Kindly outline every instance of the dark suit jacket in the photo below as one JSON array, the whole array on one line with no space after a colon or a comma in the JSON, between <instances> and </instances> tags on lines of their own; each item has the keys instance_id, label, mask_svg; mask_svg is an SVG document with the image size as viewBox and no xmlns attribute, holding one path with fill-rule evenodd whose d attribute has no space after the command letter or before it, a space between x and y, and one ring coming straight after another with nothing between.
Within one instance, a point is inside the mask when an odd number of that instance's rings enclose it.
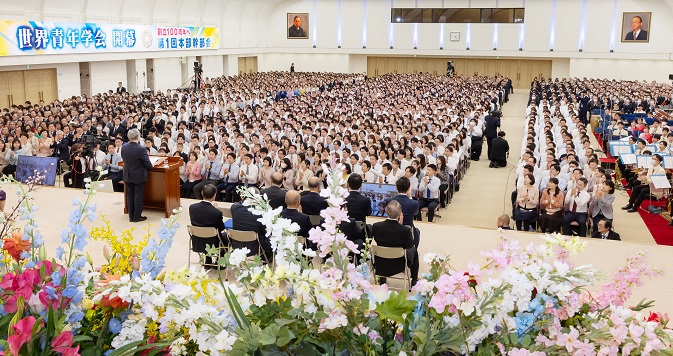
<instances>
[{"instance_id":1,"label":"dark suit jacket","mask_svg":"<svg viewBox=\"0 0 673 356\"><path fill-rule=\"evenodd\" d=\"M310 219L308 215L298 211L297 209L293 209L287 208L280 213L280 216L298 224L300 228L296 235L307 238L309 234L309 230L313 227L312 226Z\"/></svg>"},{"instance_id":2,"label":"dark suit jacket","mask_svg":"<svg viewBox=\"0 0 673 356\"><path fill-rule=\"evenodd\" d=\"M118 135L122 135L121 136L124 141L126 138L126 129L122 126L120 125L115 129L113 125L110 129L110 137L114 137L115 139Z\"/></svg>"},{"instance_id":3,"label":"dark suit jacket","mask_svg":"<svg viewBox=\"0 0 673 356\"><path fill-rule=\"evenodd\" d=\"M288 30L288 37L307 37L307 36L304 29L302 27L296 28L293 24Z\"/></svg>"},{"instance_id":4,"label":"dark suit jacket","mask_svg":"<svg viewBox=\"0 0 673 356\"><path fill-rule=\"evenodd\" d=\"M189 206L190 223L192 226L203 227L214 227L221 233L224 229L223 213L207 201L200 201L202 202L195 203ZM192 238L192 250L198 252L205 252L206 245L217 245L220 241L218 236L214 236L210 239L198 238Z\"/></svg>"},{"instance_id":5,"label":"dark suit jacket","mask_svg":"<svg viewBox=\"0 0 673 356\"><path fill-rule=\"evenodd\" d=\"M403 225L414 226L414 217L418 212L419 207L418 202L410 198L406 195L400 194L391 199L387 199L386 204L387 204L394 200L395 201L399 202L402 208L403 220Z\"/></svg>"},{"instance_id":6,"label":"dark suit jacket","mask_svg":"<svg viewBox=\"0 0 673 356\"><path fill-rule=\"evenodd\" d=\"M54 149L53 154L54 157L58 157L59 159L67 162L70 158L70 155L68 141L65 137L61 141L54 143L53 143L49 146Z\"/></svg>"},{"instance_id":7,"label":"dark suit jacket","mask_svg":"<svg viewBox=\"0 0 673 356\"><path fill-rule=\"evenodd\" d=\"M348 216L358 221L366 222L366 217L372 213L371 200L357 191L350 191L349 195L346 199L346 205L348 212Z\"/></svg>"},{"instance_id":8,"label":"dark suit jacket","mask_svg":"<svg viewBox=\"0 0 673 356\"><path fill-rule=\"evenodd\" d=\"M232 217L233 229L241 231L253 231L257 232L260 241L266 239L266 235L265 226L257 220L261 217L256 215L255 215L245 206L240 202L239 202L232 205L230 209ZM251 251L249 255L256 255L259 247L256 241L245 243L237 243L231 240L230 242L233 248L242 248L246 247Z\"/></svg>"},{"instance_id":9,"label":"dark suit jacket","mask_svg":"<svg viewBox=\"0 0 673 356\"><path fill-rule=\"evenodd\" d=\"M629 41L634 41L632 40L641 41L647 41L648 39L648 32L644 30L641 29L641 30L638 34L637 38L634 39L634 35L633 31L627 33L624 40Z\"/></svg>"},{"instance_id":10,"label":"dark suit jacket","mask_svg":"<svg viewBox=\"0 0 673 356\"><path fill-rule=\"evenodd\" d=\"M377 222L372 225L372 232L373 238L378 246L389 247L400 247L405 249L409 249L415 247L410 229L400 224L394 220L386 219L385 221ZM398 260L375 260L375 268L378 275L390 276L404 271L404 258Z\"/></svg>"},{"instance_id":11,"label":"dark suit jacket","mask_svg":"<svg viewBox=\"0 0 673 356\"><path fill-rule=\"evenodd\" d=\"M266 194L269 201L270 206L274 209L281 207L284 209L287 207L285 203L285 199L286 191L277 186L271 186L271 187L261 190L260 193L262 195Z\"/></svg>"},{"instance_id":12,"label":"dark suit jacket","mask_svg":"<svg viewBox=\"0 0 673 356\"><path fill-rule=\"evenodd\" d=\"M608 232L607 239L610 240L616 240L620 241L620 235L617 233L611 230ZM594 238L601 239L601 233L597 231L594 231L591 237Z\"/></svg>"},{"instance_id":13,"label":"dark suit jacket","mask_svg":"<svg viewBox=\"0 0 673 356\"><path fill-rule=\"evenodd\" d=\"M508 143L503 137L497 137L492 140L491 147L492 145L491 156L491 160L496 161L506 161L507 157L507 152L509 151L509 147Z\"/></svg>"},{"instance_id":14,"label":"dark suit jacket","mask_svg":"<svg viewBox=\"0 0 673 356\"><path fill-rule=\"evenodd\" d=\"M117 87L116 89L116 93L123 93L127 91L125 87L121 86L123 87Z\"/></svg>"},{"instance_id":15,"label":"dark suit jacket","mask_svg":"<svg viewBox=\"0 0 673 356\"><path fill-rule=\"evenodd\" d=\"M124 163L123 176L123 181L127 183L141 183L147 181L147 170L151 170L153 167L151 163L146 149L138 143L134 142L122 146L121 155Z\"/></svg>"},{"instance_id":16,"label":"dark suit jacket","mask_svg":"<svg viewBox=\"0 0 673 356\"><path fill-rule=\"evenodd\" d=\"M489 115L485 117L485 123L484 136L488 138L493 138L497 137L497 130L501 125L501 121L499 117Z\"/></svg>"},{"instance_id":17,"label":"dark suit jacket","mask_svg":"<svg viewBox=\"0 0 673 356\"><path fill-rule=\"evenodd\" d=\"M320 196L320 194L314 192L310 192L306 195L302 196L300 202L302 209L302 213L309 215L319 215L322 210L327 209L329 205L324 197Z\"/></svg>"}]
</instances>

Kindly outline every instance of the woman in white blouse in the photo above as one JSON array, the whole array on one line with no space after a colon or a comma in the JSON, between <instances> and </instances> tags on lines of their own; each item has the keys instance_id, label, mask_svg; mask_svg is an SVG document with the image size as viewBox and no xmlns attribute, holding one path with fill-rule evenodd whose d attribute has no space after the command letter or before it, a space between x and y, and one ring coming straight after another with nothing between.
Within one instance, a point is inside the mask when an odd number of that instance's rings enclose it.
<instances>
[{"instance_id":1,"label":"woman in white blouse","mask_svg":"<svg viewBox=\"0 0 673 356\"><path fill-rule=\"evenodd\" d=\"M315 175L313 173L309 168L310 166L310 161L304 159L300 164L299 171L298 169L294 183L298 190L307 191L309 190L308 185L308 180Z\"/></svg>"}]
</instances>

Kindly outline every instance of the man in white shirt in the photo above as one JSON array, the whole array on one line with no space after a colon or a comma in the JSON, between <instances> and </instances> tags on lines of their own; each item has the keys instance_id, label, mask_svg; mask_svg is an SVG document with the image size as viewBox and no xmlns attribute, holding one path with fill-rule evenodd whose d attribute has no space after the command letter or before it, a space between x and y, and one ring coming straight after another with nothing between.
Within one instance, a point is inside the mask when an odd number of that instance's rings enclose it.
<instances>
[{"instance_id":1,"label":"man in white shirt","mask_svg":"<svg viewBox=\"0 0 673 356\"><path fill-rule=\"evenodd\" d=\"M253 162L253 155L249 153L244 156L244 163L241 165L239 173L239 178L241 182L245 187L252 186L257 186L258 174L258 168Z\"/></svg>"},{"instance_id":2,"label":"man in white shirt","mask_svg":"<svg viewBox=\"0 0 673 356\"><path fill-rule=\"evenodd\" d=\"M382 184L395 184L396 180L397 180L395 176L392 172L392 164L390 163L384 163L382 166L382 171L378 178L378 182Z\"/></svg>"},{"instance_id":3,"label":"man in white shirt","mask_svg":"<svg viewBox=\"0 0 673 356\"><path fill-rule=\"evenodd\" d=\"M576 181L576 186L569 190L569 191L565 198L566 212L563 221L563 235L571 235L571 223L576 221L579 225L579 236L586 237L587 228L586 224L589 201L591 197L590 196L586 189L588 182L586 178L583 177Z\"/></svg>"},{"instance_id":4,"label":"man in white shirt","mask_svg":"<svg viewBox=\"0 0 673 356\"><path fill-rule=\"evenodd\" d=\"M362 172L363 176L363 179L365 183L376 183L377 179L377 176L373 171L371 166L371 162L367 160L364 160L361 165Z\"/></svg>"},{"instance_id":5,"label":"man in white shirt","mask_svg":"<svg viewBox=\"0 0 673 356\"><path fill-rule=\"evenodd\" d=\"M235 163L236 155L233 153L228 153L226 156L226 160L222 167L222 173L219 175L223 177L222 182L217 185L217 200L220 200L221 196L221 191L224 190L225 194L224 201L228 202L232 202L232 194L234 190L237 186L239 181L240 169L239 165Z\"/></svg>"},{"instance_id":6,"label":"man in white shirt","mask_svg":"<svg viewBox=\"0 0 673 356\"><path fill-rule=\"evenodd\" d=\"M439 187L441 183L440 179L435 176L437 168L435 164L429 164L426 168L426 174L420 181L418 190L421 195L419 202L419 213L420 215L420 210L426 207L428 208L428 222L432 222L434 217L434 213L439 204Z\"/></svg>"}]
</instances>

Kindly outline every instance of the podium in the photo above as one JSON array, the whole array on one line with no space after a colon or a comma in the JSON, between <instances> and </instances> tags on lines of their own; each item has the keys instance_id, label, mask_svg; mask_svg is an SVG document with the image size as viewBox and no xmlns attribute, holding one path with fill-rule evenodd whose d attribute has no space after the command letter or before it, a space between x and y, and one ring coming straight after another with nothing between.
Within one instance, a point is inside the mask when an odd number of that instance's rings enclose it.
<instances>
[{"instance_id":1,"label":"podium","mask_svg":"<svg viewBox=\"0 0 673 356\"><path fill-rule=\"evenodd\" d=\"M173 210L180 207L180 176L179 169L184 164L181 157L167 156L163 162L158 164L148 171L148 179L145 184L144 191L144 199L143 208L149 209L162 210L167 218L171 216ZM126 186L124 188L124 214L128 213L127 203ZM120 162L120 166L123 166L123 162Z\"/></svg>"}]
</instances>

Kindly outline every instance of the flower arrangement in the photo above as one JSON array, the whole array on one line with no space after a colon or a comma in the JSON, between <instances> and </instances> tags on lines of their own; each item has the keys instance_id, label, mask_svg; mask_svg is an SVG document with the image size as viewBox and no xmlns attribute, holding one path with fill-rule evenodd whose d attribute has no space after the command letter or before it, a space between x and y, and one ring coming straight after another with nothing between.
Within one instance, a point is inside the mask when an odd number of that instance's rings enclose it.
<instances>
[{"instance_id":1,"label":"flower arrangement","mask_svg":"<svg viewBox=\"0 0 673 356\"><path fill-rule=\"evenodd\" d=\"M548 234L541 243L524 245L503 235L495 249L482 252L483 261L456 270L448 257L430 254L423 257L430 267L410 293L391 291L387 285L374 285L366 249L360 252L338 228L348 216L341 207L347 197L340 165L324 166L329 187L321 192L331 206L322 212L323 225L310 231L309 243L316 245L314 251L296 236L297 225L279 216L279 209L271 209L266 198L243 189L244 202L265 226L274 252L274 264L262 264L260 258L248 259L249 249L231 250L221 257L213 247L207 252L220 260L218 278L213 278L202 267L163 272L165 258L177 228L176 217L162 222L155 240L148 235L133 246L130 231L117 236L108 224L89 233L82 225L83 218L93 219L95 206L89 202L95 190L88 188L85 202L77 200L55 259L47 259L35 221L31 220L30 184L17 211L28 222L19 236L18 227L3 228L3 252L3 275L0 285L0 345L6 355L152 355L347 354L358 355L424 355L447 354L520 355L569 354L580 355L673 354L673 335L665 314L644 311L654 304L648 300L629 307L624 304L644 278L657 276L661 272L644 264L644 253L635 253L598 291L589 291L599 273L590 266L575 266L570 259L586 245L580 238ZM113 251L106 265L95 268L83 250L89 237L108 241Z\"/></svg>"}]
</instances>

